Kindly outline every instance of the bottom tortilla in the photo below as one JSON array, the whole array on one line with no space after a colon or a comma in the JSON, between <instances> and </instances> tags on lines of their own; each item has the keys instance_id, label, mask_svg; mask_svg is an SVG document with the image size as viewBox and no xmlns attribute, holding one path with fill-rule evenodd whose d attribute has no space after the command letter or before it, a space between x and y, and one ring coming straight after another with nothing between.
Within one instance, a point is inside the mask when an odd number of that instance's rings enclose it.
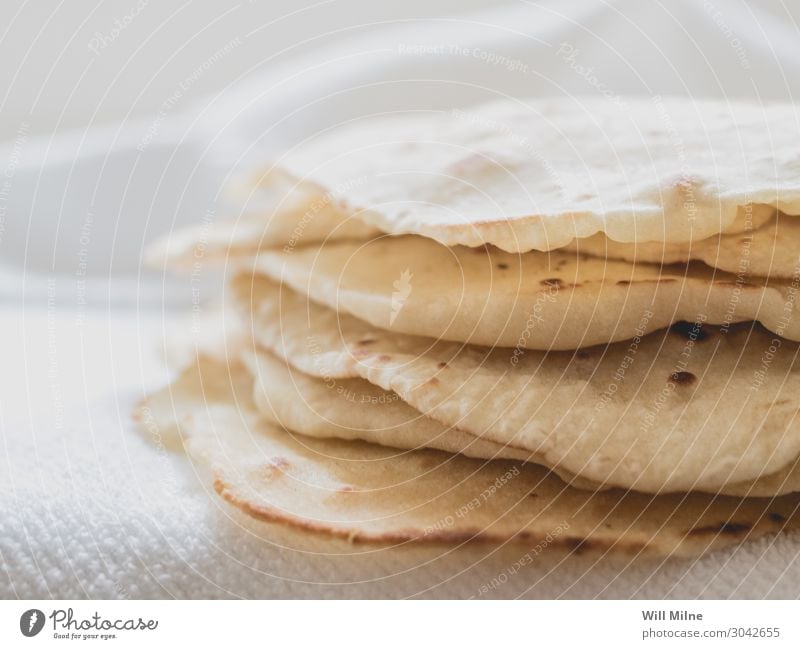
<instances>
[{"instance_id":1,"label":"bottom tortilla","mask_svg":"<svg viewBox=\"0 0 800 649\"><path fill-rule=\"evenodd\" d=\"M469 541L520 542L530 546L695 557L707 551L798 526L799 493L775 498L744 498L695 493L654 496L616 489L594 492L569 487L553 473L535 464L500 460L483 461L433 450L401 451L359 441L316 439L293 434L260 419L253 402L253 380L245 366L202 357L172 384L143 401L135 415L149 430L158 429L163 438L178 432L191 456L211 467L216 491L226 500L255 518L364 542L391 543L422 541L458 544Z\"/></svg>"}]
</instances>

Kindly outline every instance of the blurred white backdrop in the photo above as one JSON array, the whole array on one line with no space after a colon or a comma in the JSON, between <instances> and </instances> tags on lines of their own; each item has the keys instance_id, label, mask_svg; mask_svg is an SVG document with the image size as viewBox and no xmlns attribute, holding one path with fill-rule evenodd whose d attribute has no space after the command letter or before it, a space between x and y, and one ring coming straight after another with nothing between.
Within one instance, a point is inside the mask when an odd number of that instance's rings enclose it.
<instances>
[{"instance_id":1,"label":"blurred white backdrop","mask_svg":"<svg viewBox=\"0 0 800 649\"><path fill-rule=\"evenodd\" d=\"M679 0L671 2L625 0L513 1L506 4L469 0L457 4L440 0L376 2L354 0L155 3L148 0L118 0L81 4L15 0L5 3L7 22L0 34L2 97L0 108L0 156L5 176L0 198L0 289L6 298L32 291L40 297L47 276L84 274L102 295L175 298L159 284L148 292L140 261L146 242L185 223L232 216L253 206L227 202L225 187L259 160L268 160L313 131L345 119L383 110L454 107L508 93L520 97L547 94L655 95L659 94L792 99L800 88L800 54L797 4L776 0ZM129 287L108 288L108 277L118 278Z\"/></svg>"}]
</instances>

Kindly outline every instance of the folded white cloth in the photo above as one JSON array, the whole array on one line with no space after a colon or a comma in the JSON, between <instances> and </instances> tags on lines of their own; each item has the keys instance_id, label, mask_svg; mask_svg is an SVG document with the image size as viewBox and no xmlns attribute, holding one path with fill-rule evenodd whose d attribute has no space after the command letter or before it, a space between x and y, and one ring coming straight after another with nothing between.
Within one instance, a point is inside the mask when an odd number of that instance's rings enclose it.
<instances>
[{"instance_id":1,"label":"folded white cloth","mask_svg":"<svg viewBox=\"0 0 800 649\"><path fill-rule=\"evenodd\" d=\"M800 593L800 537L787 535L750 542L734 550L715 553L693 562L641 560L633 562L624 557L571 556L547 551L533 558L521 544L498 547L473 544L456 549L440 546L370 547L306 535L249 520L219 499L204 476L181 455L169 453L145 440L129 419L134 401L169 378L157 353L165 333L159 313L80 311L52 307L48 309L0 308L0 357L4 362L0 380L0 598L318 598L483 597L592 598L799 597Z\"/></svg>"}]
</instances>

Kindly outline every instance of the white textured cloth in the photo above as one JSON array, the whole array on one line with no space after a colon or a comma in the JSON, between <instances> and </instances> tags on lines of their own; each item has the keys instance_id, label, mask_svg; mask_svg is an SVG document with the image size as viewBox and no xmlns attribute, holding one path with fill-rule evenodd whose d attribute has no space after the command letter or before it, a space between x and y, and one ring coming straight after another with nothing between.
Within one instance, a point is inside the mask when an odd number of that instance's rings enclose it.
<instances>
[{"instance_id":1,"label":"white textured cloth","mask_svg":"<svg viewBox=\"0 0 800 649\"><path fill-rule=\"evenodd\" d=\"M164 333L160 316L126 311L81 311L53 306L26 310L8 307L0 310L0 356L4 365L0 380L0 598L188 598L479 597L601 598L800 597L800 536L765 538L734 550L715 553L695 562L640 560L633 563L622 557L572 556L546 551L532 558L520 544L499 548L475 544L456 549L409 545L387 549L359 546L300 534L249 520L220 500L185 457L161 450L144 439L130 422L130 409L146 388L155 388L168 379L158 353Z\"/></svg>"}]
</instances>

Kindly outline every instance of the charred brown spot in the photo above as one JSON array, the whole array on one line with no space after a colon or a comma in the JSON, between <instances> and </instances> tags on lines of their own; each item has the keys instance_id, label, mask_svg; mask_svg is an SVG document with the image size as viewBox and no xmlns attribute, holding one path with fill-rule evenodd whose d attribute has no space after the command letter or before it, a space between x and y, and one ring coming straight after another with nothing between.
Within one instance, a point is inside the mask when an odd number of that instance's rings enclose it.
<instances>
[{"instance_id":1,"label":"charred brown spot","mask_svg":"<svg viewBox=\"0 0 800 649\"><path fill-rule=\"evenodd\" d=\"M361 346L365 346L373 344L377 341L376 340L371 338L365 338L358 341L357 340L357 345Z\"/></svg>"},{"instance_id":2,"label":"charred brown spot","mask_svg":"<svg viewBox=\"0 0 800 649\"><path fill-rule=\"evenodd\" d=\"M591 353L585 349L581 349L576 352L576 357L583 360L588 359L591 357Z\"/></svg>"},{"instance_id":3,"label":"charred brown spot","mask_svg":"<svg viewBox=\"0 0 800 649\"><path fill-rule=\"evenodd\" d=\"M593 544L590 540L585 538L568 536L569 537L564 538L563 544L572 551L577 554L581 553L592 548Z\"/></svg>"},{"instance_id":4,"label":"charred brown spot","mask_svg":"<svg viewBox=\"0 0 800 649\"><path fill-rule=\"evenodd\" d=\"M715 535L719 534L728 535L736 535L744 533L750 530L752 526L746 523L727 522L723 522L716 525L712 525L693 528L688 531L688 534L692 536Z\"/></svg>"},{"instance_id":5,"label":"charred brown spot","mask_svg":"<svg viewBox=\"0 0 800 649\"><path fill-rule=\"evenodd\" d=\"M442 361L437 364L437 368L439 369L443 369L447 367L447 362Z\"/></svg>"},{"instance_id":6,"label":"charred brown spot","mask_svg":"<svg viewBox=\"0 0 800 649\"><path fill-rule=\"evenodd\" d=\"M769 520L775 523L785 523L787 519L782 515L776 512L770 512L768 515Z\"/></svg>"},{"instance_id":7,"label":"charred brown spot","mask_svg":"<svg viewBox=\"0 0 800 649\"><path fill-rule=\"evenodd\" d=\"M504 270L509 268L509 266L507 263L501 262L497 264L498 269Z\"/></svg>"},{"instance_id":8,"label":"charred brown spot","mask_svg":"<svg viewBox=\"0 0 800 649\"><path fill-rule=\"evenodd\" d=\"M544 286L559 288L564 286L563 281L559 278L550 278L546 279L540 280L540 284Z\"/></svg>"},{"instance_id":9,"label":"charred brown spot","mask_svg":"<svg viewBox=\"0 0 800 649\"><path fill-rule=\"evenodd\" d=\"M679 371L671 374L671 380L678 384L685 385L689 385L693 383L696 379L696 377L693 373L684 371Z\"/></svg>"},{"instance_id":10,"label":"charred brown spot","mask_svg":"<svg viewBox=\"0 0 800 649\"><path fill-rule=\"evenodd\" d=\"M708 333L703 329L702 325L695 323L691 323L684 321L680 321L670 326L670 331L687 339L698 341L703 341L708 337Z\"/></svg>"}]
</instances>

